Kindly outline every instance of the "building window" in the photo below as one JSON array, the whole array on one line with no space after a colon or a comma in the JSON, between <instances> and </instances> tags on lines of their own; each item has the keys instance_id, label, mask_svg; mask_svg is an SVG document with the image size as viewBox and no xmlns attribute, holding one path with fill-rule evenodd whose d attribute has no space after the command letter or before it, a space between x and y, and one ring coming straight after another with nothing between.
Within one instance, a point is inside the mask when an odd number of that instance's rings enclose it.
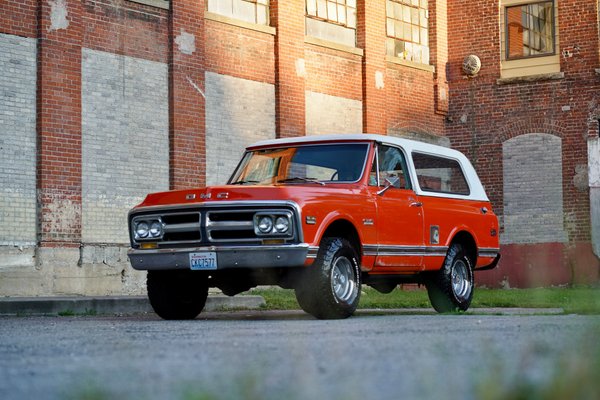
<instances>
[{"instance_id":1,"label":"building window","mask_svg":"<svg viewBox=\"0 0 600 400\"><path fill-rule=\"evenodd\" d=\"M306 31L307 35L330 41L336 42L353 47L356 45L356 28L357 24L356 13L356 0L306 0Z\"/></svg>"},{"instance_id":2,"label":"building window","mask_svg":"<svg viewBox=\"0 0 600 400\"><path fill-rule=\"evenodd\" d=\"M387 54L401 59L429 65L428 16L428 0L387 0L386 10Z\"/></svg>"},{"instance_id":3,"label":"building window","mask_svg":"<svg viewBox=\"0 0 600 400\"><path fill-rule=\"evenodd\" d=\"M329 22L341 25L350 28L356 29L356 0L306 0L306 8L307 16Z\"/></svg>"},{"instance_id":4,"label":"building window","mask_svg":"<svg viewBox=\"0 0 600 400\"><path fill-rule=\"evenodd\" d=\"M269 25L269 0L208 0L208 11L247 22L263 25Z\"/></svg>"},{"instance_id":5,"label":"building window","mask_svg":"<svg viewBox=\"0 0 600 400\"><path fill-rule=\"evenodd\" d=\"M509 7L506 8L505 16L506 32L506 59L513 59L530 57L551 55L555 53L554 1L539 2Z\"/></svg>"}]
</instances>

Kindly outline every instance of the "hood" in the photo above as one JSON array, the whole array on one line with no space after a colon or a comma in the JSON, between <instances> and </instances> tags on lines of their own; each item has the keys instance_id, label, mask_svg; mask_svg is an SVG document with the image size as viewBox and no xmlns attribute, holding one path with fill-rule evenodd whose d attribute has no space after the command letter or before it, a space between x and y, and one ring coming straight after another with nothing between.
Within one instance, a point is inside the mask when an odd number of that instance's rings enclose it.
<instances>
[{"instance_id":1,"label":"hood","mask_svg":"<svg viewBox=\"0 0 600 400\"><path fill-rule=\"evenodd\" d=\"M214 186L172 191L162 192L149 194L137 207L185 205L220 202L245 201L292 200L299 204L316 197L320 197L334 190L338 195L345 190L339 185L322 186L313 184L306 185L251 186L225 185L227 186ZM354 190L347 189L348 193Z\"/></svg>"}]
</instances>

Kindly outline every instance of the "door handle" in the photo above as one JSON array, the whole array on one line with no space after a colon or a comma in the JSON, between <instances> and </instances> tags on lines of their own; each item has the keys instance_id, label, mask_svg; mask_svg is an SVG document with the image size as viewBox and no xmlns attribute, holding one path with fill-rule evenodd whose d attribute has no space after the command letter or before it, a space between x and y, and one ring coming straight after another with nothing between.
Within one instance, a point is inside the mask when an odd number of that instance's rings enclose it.
<instances>
[{"instance_id":1,"label":"door handle","mask_svg":"<svg viewBox=\"0 0 600 400\"><path fill-rule=\"evenodd\" d=\"M411 207L421 207L423 205L422 202L412 202L408 205Z\"/></svg>"}]
</instances>

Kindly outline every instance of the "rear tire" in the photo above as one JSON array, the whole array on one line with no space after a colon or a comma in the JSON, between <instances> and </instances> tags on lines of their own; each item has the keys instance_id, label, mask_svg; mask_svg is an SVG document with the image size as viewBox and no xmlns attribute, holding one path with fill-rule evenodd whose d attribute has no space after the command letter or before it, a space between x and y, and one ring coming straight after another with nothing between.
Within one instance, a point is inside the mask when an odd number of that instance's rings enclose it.
<instances>
[{"instance_id":1,"label":"rear tire","mask_svg":"<svg viewBox=\"0 0 600 400\"><path fill-rule=\"evenodd\" d=\"M472 264L465 251L462 245L458 243L453 243L449 249L443 264L442 268L431 275L426 284L429 298L432 305L436 311L441 313L459 311L466 311L469 307L473 298L474 286L474 280Z\"/></svg>"},{"instance_id":2,"label":"rear tire","mask_svg":"<svg viewBox=\"0 0 600 400\"><path fill-rule=\"evenodd\" d=\"M342 319L351 316L358 306L361 290L361 276L357 255L351 244L347 240L340 238L326 238L322 241L316 261L301 277L295 291L298 302L303 310L319 319Z\"/></svg>"},{"instance_id":3,"label":"rear tire","mask_svg":"<svg viewBox=\"0 0 600 400\"><path fill-rule=\"evenodd\" d=\"M207 276L201 272L186 270L161 270L159 271L148 271L147 278L147 289L150 302L157 315L166 320L185 320L194 319L204 308L208 294Z\"/></svg>"}]
</instances>

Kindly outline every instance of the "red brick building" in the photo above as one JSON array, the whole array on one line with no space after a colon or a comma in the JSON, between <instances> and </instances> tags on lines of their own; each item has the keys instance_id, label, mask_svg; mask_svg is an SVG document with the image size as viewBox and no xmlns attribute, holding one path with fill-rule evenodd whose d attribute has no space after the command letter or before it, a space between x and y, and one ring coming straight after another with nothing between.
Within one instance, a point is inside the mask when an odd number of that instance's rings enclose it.
<instances>
[{"instance_id":1,"label":"red brick building","mask_svg":"<svg viewBox=\"0 0 600 400\"><path fill-rule=\"evenodd\" d=\"M600 57L597 1L550 1L488 0L461 2L438 0L3 0L0 4L0 148L0 194L1 220L6 228L0 235L0 295L139 293L145 279L127 267L126 211L147 192L222 182L234 166L245 145L258 139L310 134L364 132L406 136L452 146L466 153L476 166L503 224L502 262L497 270L479 274L480 284L516 286L598 282L600 265L600 167L599 122Z\"/></svg>"}]
</instances>

